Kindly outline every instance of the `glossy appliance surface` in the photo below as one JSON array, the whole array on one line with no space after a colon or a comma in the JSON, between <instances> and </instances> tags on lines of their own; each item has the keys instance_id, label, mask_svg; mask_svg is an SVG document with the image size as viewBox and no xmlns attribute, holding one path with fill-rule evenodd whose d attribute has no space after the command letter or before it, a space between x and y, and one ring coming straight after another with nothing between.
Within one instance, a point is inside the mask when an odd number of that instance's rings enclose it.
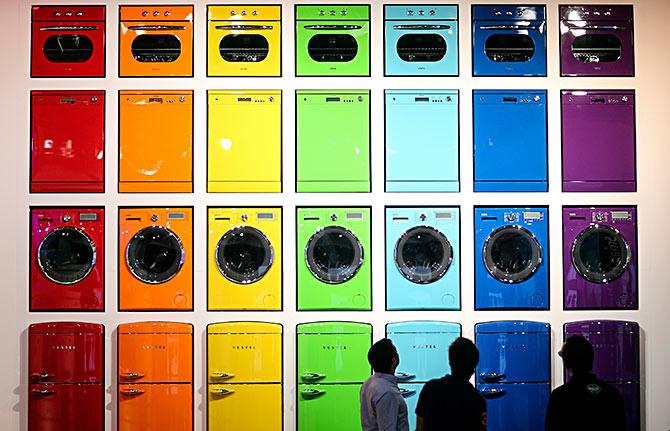
<instances>
[{"instance_id":1,"label":"glossy appliance surface","mask_svg":"<svg viewBox=\"0 0 670 431\"><path fill-rule=\"evenodd\" d=\"M104 282L105 278L104 255L104 208L80 208L32 207L31 212L30 281L30 311L104 311Z\"/></svg>"},{"instance_id":2,"label":"glossy appliance surface","mask_svg":"<svg viewBox=\"0 0 670 431\"><path fill-rule=\"evenodd\" d=\"M384 76L457 76L459 67L458 32L458 5L431 5L384 5Z\"/></svg>"},{"instance_id":3,"label":"glossy appliance surface","mask_svg":"<svg viewBox=\"0 0 670 431\"><path fill-rule=\"evenodd\" d=\"M548 207L518 208L490 207L475 207L475 310L494 309L549 309L549 248Z\"/></svg>"},{"instance_id":4,"label":"glossy appliance surface","mask_svg":"<svg viewBox=\"0 0 670 431\"><path fill-rule=\"evenodd\" d=\"M208 208L208 310L281 310L282 304L282 208Z\"/></svg>"},{"instance_id":5,"label":"glossy appliance surface","mask_svg":"<svg viewBox=\"0 0 670 431\"><path fill-rule=\"evenodd\" d=\"M547 90L473 90L474 106L474 192L544 192L548 191L547 128Z\"/></svg>"},{"instance_id":6,"label":"glossy appliance surface","mask_svg":"<svg viewBox=\"0 0 670 431\"><path fill-rule=\"evenodd\" d=\"M119 310L124 311L153 310L193 310L193 227L192 208L119 208Z\"/></svg>"},{"instance_id":7,"label":"glossy appliance surface","mask_svg":"<svg viewBox=\"0 0 670 431\"><path fill-rule=\"evenodd\" d=\"M459 94L457 90L385 90L385 157L386 161L385 172L386 179L385 188L387 192L459 192Z\"/></svg>"},{"instance_id":8,"label":"glossy appliance surface","mask_svg":"<svg viewBox=\"0 0 670 431\"><path fill-rule=\"evenodd\" d=\"M296 187L298 192L370 192L370 90L341 90L337 91L319 90L296 90L296 169L297 183Z\"/></svg>"},{"instance_id":9,"label":"glossy appliance surface","mask_svg":"<svg viewBox=\"0 0 670 431\"><path fill-rule=\"evenodd\" d=\"M460 209L456 207L418 208L397 207L386 207L386 306L388 310L434 309L455 310L460 309Z\"/></svg>"},{"instance_id":10,"label":"glossy appliance surface","mask_svg":"<svg viewBox=\"0 0 670 431\"><path fill-rule=\"evenodd\" d=\"M637 207L563 207L563 231L564 309L638 309L637 240Z\"/></svg>"},{"instance_id":11,"label":"glossy appliance surface","mask_svg":"<svg viewBox=\"0 0 670 431\"><path fill-rule=\"evenodd\" d=\"M281 192L282 104L282 90L249 91L208 91L208 154L207 187L209 192Z\"/></svg>"},{"instance_id":12,"label":"glossy appliance surface","mask_svg":"<svg viewBox=\"0 0 670 431\"><path fill-rule=\"evenodd\" d=\"M634 192L636 188L636 141L635 90L562 90L562 135L563 191L570 192Z\"/></svg>"}]
</instances>

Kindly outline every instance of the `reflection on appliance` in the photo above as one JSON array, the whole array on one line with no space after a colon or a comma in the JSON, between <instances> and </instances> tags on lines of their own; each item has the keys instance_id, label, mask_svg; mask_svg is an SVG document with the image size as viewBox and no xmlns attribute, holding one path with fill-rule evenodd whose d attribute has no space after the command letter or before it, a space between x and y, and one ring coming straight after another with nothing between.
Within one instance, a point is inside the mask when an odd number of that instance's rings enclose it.
<instances>
[{"instance_id":1,"label":"reflection on appliance","mask_svg":"<svg viewBox=\"0 0 670 431\"><path fill-rule=\"evenodd\" d=\"M172 6L160 5L153 6L149 5L131 6L120 6L119 55L119 77L165 77L170 76L193 77L193 6L179 5Z\"/></svg>"},{"instance_id":2,"label":"reflection on appliance","mask_svg":"<svg viewBox=\"0 0 670 431\"><path fill-rule=\"evenodd\" d=\"M370 5L295 5L296 25L296 76L370 76L370 41L369 37Z\"/></svg>"},{"instance_id":3,"label":"reflection on appliance","mask_svg":"<svg viewBox=\"0 0 670 431\"><path fill-rule=\"evenodd\" d=\"M256 91L208 91L208 192L281 192L282 98L282 90L260 90Z\"/></svg>"},{"instance_id":4,"label":"reflection on appliance","mask_svg":"<svg viewBox=\"0 0 670 431\"><path fill-rule=\"evenodd\" d=\"M388 310L431 309L460 309L460 210L456 207L423 208L386 207L386 306Z\"/></svg>"},{"instance_id":5,"label":"reflection on appliance","mask_svg":"<svg viewBox=\"0 0 670 431\"><path fill-rule=\"evenodd\" d=\"M104 208L77 208L31 207L31 218L30 311L64 310L95 311L104 311Z\"/></svg>"},{"instance_id":6,"label":"reflection on appliance","mask_svg":"<svg viewBox=\"0 0 670 431\"><path fill-rule=\"evenodd\" d=\"M386 180L385 187L387 192L459 192L459 95L457 90L385 90L385 106Z\"/></svg>"},{"instance_id":7,"label":"reflection on appliance","mask_svg":"<svg viewBox=\"0 0 670 431\"><path fill-rule=\"evenodd\" d=\"M636 207L563 207L563 229L564 309L638 309L637 258L637 238Z\"/></svg>"},{"instance_id":8,"label":"reflection on appliance","mask_svg":"<svg viewBox=\"0 0 670 431\"><path fill-rule=\"evenodd\" d=\"M297 260L298 281L297 306L298 310L371 310L371 274L369 257L371 252L371 234L370 207L358 208L341 208L297 208L297 237L298 241Z\"/></svg>"},{"instance_id":9,"label":"reflection on appliance","mask_svg":"<svg viewBox=\"0 0 670 431\"><path fill-rule=\"evenodd\" d=\"M119 311L138 310L193 310L193 272L192 241L193 233L192 208L119 208Z\"/></svg>"},{"instance_id":10,"label":"reflection on appliance","mask_svg":"<svg viewBox=\"0 0 670 431\"><path fill-rule=\"evenodd\" d=\"M518 208L488 207L475 207L475 310L494 309L549 309L549 280L548 269L549 255L548 207Z\"/></svg>"},{"instance_id":11,"label":"reflection on appliance","mask_svg":"<svg viewBox=\"0 0 670 431\"><path fill-rule=\"evenodd\" d=\"M550 327L548 323L521 321L500 321L494 322L479 323L475 325L475 341L480 352L480 360L476 372L476 387L487 401L487 430L492 431L529 430L540 430L544 428L544 419L550 393Z\"/></svg>"},{"instance_id":12,"label":"reflection on appliance","mask_svg":"<svg viewBox=\"0 0 670 431\"><path fill-rule=\"evenodd\" d=\"M634 76L633 9L632 5L603 6L599 5L573 6L561 5L559 9L560 20L560 45L561 55L560 60L561 76Z\"/></svg>"},{"instance_id":13,"label":"reflection on appliance","mask_svg":"<svg viewBox=\"0 0 670 431\"><path fill-rule=\"evenodd\" d=\"M626 421L626 431L640 431L640 353L639 326L637 322L606 320L600 321L587 321L569 322L564 325L564 335L565 339L573 335L581 335L590 341L594 349L594 356L593 371L598 377L614 386L623 395ZM568 378L567 373L563 378L567 382Z\"/></svg>"},{"instance_id":14,"label":"reflection on appliance","mask_svg":"<svg viewBox=\"0 0 670 431\"><path fill-rule=\"evenodd\" d=\"M282 328L281 324L258 322L229 322L209 324L207 328L208 384L208 424L210 429L258 431L281 431L283 423L282 418L283 397L282 392Z\"/></svg>"},{"instance_id":15,"label":"reflection on appliance","mask_svg":"<svg viewBox=\"0 0 670 431\"><path fill-rule=\"evenodd\" d=\"M325 430L332 431L350 431L360 428L360 408L359 393L361 385L370 375L370 367L366 360L367 353L371 345L372 329L371 324L348 322L318 322L297 324L297 431Z\"/></svg>"},{"instance_id":16,"label":"reflection on appliance","mask_svg":"<svg viewBox=\"0 0 670 431\"><path fill-rule=\"evenodd\" d=\"M281 208L209 208L208 259L208 310L280 310L282 306L282 212Z\"/></svg>"},{"instance_id":17,"label":"reflection on appliance","mask_svg":"<svg viewBox=\"0 0 670 431\"><path fill-rule=\"evenodd\" d=\"M400 391L407 403L409 430L416 430L416 415L414 414L420 393L425 383L432 379L440 377L450 373L448 350L452 342L461 335L461 325L456 323L433 321L408 321L404 322L390 323L386 325L386 336L391 339L397 350L401 361L396 374Z\"/></svg>"},{"instance_id":18,"label":"reflection on appliance","mask_svg":"<svg viewBox=\"0 0 670 431\"><path fill-rule=\"evenodd\" d=\"M458 48L458 5L384 5L384 72L385 76L457 76L459 63Z\"/></svg>"},{"instance_id":19,"label":"reflection on appliance","mask_svg":"<svg viewBox=\"0 0 670 431\"><path fill-rule=\"evenodd\" d=\"M209 5L208 10L208 55L207 60L208 76L281 76L281 5L215 6Z\"/></svg>"},{"instance_id":20,"label":"reflection on appliance","mask_svg":"<svg viewBox=\"0 0 670 431\"><path fill-rule=\"evenodd\" d=\"M72 322L32 323L28 330L29 345L28 364L29 383L28 388L28 431L52 430L67 431L89 430L94 431L104 431L104 326L99 324Z\"/></svg>"},{"instance_id":21,"label":"reflection on appliance","mask_svg":"<svg viewBox=\"0 0 670 431\"><path fill-rule=\"evenodd\" d=\"M566 90L561 92L562 102L562 133L563 191L578 192L634 192L636 188L636 146L635 113L635 90Z\"/></svg>"},{"instance_id":22,"label":"reflection on appliance","mask_svg":"<svg viewBox=\"0 0 670 431\"><path fill-rule=\"evenodd\" d=\"M106 6L83 6L69 5L67 6L32 6L31 77L105 77L105 24Z\"/></svg>"},{"instance_id":23,"label":"reflection on appliance","mask_svg":"<svg viewBox=\"0 0 670 431\"><path fill-rule=\"evenodd\" d=\"M184 323L164 322L139 322L120 324L117 329L118 337L118 431L143 431L152 430L193 431L193 325Z\"/></svg>"}]
</instances>

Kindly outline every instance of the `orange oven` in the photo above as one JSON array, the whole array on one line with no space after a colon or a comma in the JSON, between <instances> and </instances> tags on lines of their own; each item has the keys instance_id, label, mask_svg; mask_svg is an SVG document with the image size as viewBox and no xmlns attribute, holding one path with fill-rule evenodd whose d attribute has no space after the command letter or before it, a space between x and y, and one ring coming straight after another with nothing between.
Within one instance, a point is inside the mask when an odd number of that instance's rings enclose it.
<instances>
[{"instance_id":1,"label":"orange oven","mask_svg":"<svg viewBox=\"0 0 670 431\"><path fill-rule=\"evenodd\" d=\"M172 76L193 77L193 6L179 5L143 5L141 6L120 6L119 57L119 77L165 77Z\"/></svg>"}]
</instances>

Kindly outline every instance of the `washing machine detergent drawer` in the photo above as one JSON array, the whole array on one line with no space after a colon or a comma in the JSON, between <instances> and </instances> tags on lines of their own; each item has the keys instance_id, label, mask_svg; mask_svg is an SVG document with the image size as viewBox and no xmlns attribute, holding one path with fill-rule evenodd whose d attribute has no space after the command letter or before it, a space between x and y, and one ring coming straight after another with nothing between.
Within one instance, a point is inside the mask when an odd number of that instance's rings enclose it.
<instances>
[{"instance_id":1,"label":"washing machine detergent drawer","mask_svg":"<svg viewBox=\"0 0 670 431\"><path fill-rule=\"evenodd\" d=\"M208 385L208 424L210 429L217 430L242 431L282 431L282 386L279 382L273 384L227 384L223 385L215 384Z\"/></svg>"},{"instance_id":2,"label":"washing machine detergent drawer","mask_svg":"<svg viewBox=\"0 0 670 431\"><path fill-rule=\"evenodd\" d=\"M346 384L311 385L299 384L297 388L297 427L298 431L352 431L360 428L360 391L361 383Z\"/></svg>"},{"instance_id":3,"label":"washing machine detergent drawer","mask_svg":"<svg viewBox=\"0 0 670 431\"><path fill-rule=\"evenodd\" d=\"M478 384L477 389L486 398L487 410L487 431L519 431L540 430L544 429L544 421L550 393L550 383L515 383L513 384Z\"/></svg>"}]
</instances>

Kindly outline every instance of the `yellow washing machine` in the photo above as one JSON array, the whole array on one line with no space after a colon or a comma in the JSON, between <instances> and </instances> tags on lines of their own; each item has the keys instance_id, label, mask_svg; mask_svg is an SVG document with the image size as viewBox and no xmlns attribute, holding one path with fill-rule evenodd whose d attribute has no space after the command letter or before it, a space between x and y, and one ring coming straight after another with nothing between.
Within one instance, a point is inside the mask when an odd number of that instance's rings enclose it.
<instances>
[{"instance_id":1,"label":"yellow washing machine","mask_svg":"<svg viewBox=\"0 0 670 431\"><path fill-rule=\"evenodd\" d=\"M281 146L282 94L280 90L236 90L234 91L208 91L208 159L207 188L208 192L281 192Z\"/></svg>"},{"instance_id":2,"label":"yellow washing machine","mask_svg":"<svg viewBox=\"0 0 670 431\"><path fill-rule=\"evenodd\" d=\"M282 310L282 261L281 257L282 243L282 208L208 208L208 310Z\"/></svg>"}]
</instances>

